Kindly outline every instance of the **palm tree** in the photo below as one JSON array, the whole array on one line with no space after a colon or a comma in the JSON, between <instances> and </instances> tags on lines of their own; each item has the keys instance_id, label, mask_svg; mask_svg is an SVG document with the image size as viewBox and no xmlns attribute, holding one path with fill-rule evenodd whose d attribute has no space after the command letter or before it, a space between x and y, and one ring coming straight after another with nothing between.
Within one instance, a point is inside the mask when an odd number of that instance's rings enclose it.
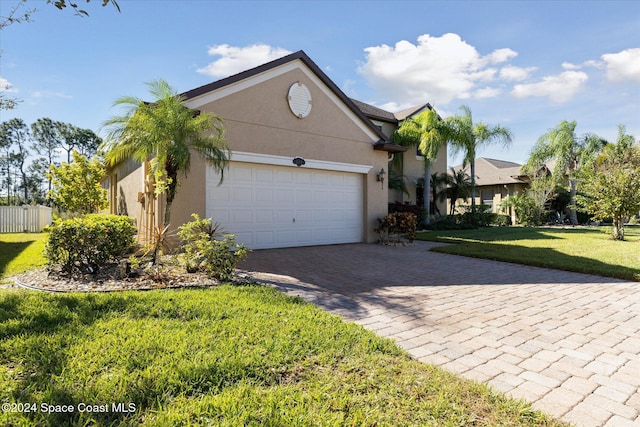
<instances>
[{"instance_id":1,"label":"palm tree","mask_svg":"<svg viewBox=\"0 0 640 427\"><path fill-rule=\"evenodd\" d=\"M430 109L421 113L415 117L404 120L392 136L392 141L403 146L417 146L422 154L425 163L424 188L424 208L426 212L426 224L430 224L430 195L431 191L430 187L431 163L437 156L439 150L446 142L441 126L441 120L435 110Z\"/></svg>"},{"instance_id":2,"label":"palm tree","mask_svg":"<svg viewBox=\"0 0 640 427\"><path fill-rule=\"evenodd\" d=\"M438 207L437 202L442 202L446 200L447 196L447 188L451 185L452 181L452 177L446 173L436 173L431 174L431 180L430 184L432 195L434 208L434 212L441 216L442 215Z\"/></svg>"},{"instance_id":3,"label":"palm tree","mask_svg":"<svg viewBox=\"0 0 640 427\"><path fill-rule=\"evenodd\" d=\"M471 180L469 175L462 168L456 171L452 167L451 169L450 182L447 191L450 201L450 210L449 215L453 216L455 212L455 204L457 200L461 198L465 199L469 197L471 188Z\"/></svg>"},{"instance_id":4,"label":"palm tree","mask_svg":"<svg viewBox=\"0 0 640 427\"><path fill-rule=\"evenodd\" d=\"M224 137L225 133L222 119L217 115L188 109L183 104L184 98L178 94L163 79L147 83L153 101L149 103L134 97L124 97L117 99L113 106L124 107L126 114L112 118L103 124L107 129L107 137L103 146L106 163L112 166L130 158L140 162L150 161L149 177L155 181L155 194L166 194L166 205L164 215L164 228L169 227L171 208L178 186L178 171L189 171L192 150L200 154L220 175L222 182L224 170L230 156L230 152Z\"/></svg>"},{"instance_id":5,"label":"palm tree","mask_svg":"<svg viewBox=\"0 0 640 427\"><path fill-rule=\"evenodd\" d=\"M580 138L576 137L575 129L577 124L575 120L570 122L564 120L540 137L531 152L528 161L523 170L528 173L539 170L545 163L551 160L555 161L552 176L555 184L568 178L570 191L570 221L574 225L578 224L576 210L577 174L583 165L589 162L606 145L606 141L594 134L586 134Z\"/></svg>"},{"instance_id":6,"label":"palm tree","mask_svg":"<svg viewBox=\"0 0 640 427\"><path fill-rule=\"evenodd\" d=\"M447 142L451 144L453 156L463 151L464 156L463 167L470 165L471 179L471 194L472 212L475 212L475 199L476 195L475 188L475 159L478 150L484 146L496 142L502 143L506 147L512 142L513 136L510 129L497 125L491 125L480 122L474 125L471 112L468 106L464 105L460 107L463 113L459 116L450 117L445 120L447 136Z\"/></svg>"}]
</instances>

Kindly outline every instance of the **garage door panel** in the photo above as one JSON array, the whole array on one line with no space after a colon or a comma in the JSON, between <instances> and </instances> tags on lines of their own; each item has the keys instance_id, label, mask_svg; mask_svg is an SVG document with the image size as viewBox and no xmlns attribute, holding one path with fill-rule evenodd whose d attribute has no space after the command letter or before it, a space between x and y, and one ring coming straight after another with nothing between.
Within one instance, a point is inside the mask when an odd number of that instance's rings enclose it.
<instances>
[{"instance_id":1,"label":"garage door panel","mask_svg":"<svg viewBox=\"0 0 640 427\"><path fill-rule=\"evenodd\" d=\"M275 174L275 183L281 184L285 184L292 183L294 179L293 172L289 170L277 170Z\"/></svg>"},{"instance_id":2,"label":"garage door panel","mask_svg":"<svg viewBox=\"0 0 640 427\"><path fill-rule=\"evenodd\" d=\"M301 170L295 174L295 177L296 183L303 184L308 184L312 183L312 177L311 173Z\"/></svg>"},{"instance_id":3,"label":"garage door panel","mask_svg":"<svg viewBox=\"0 0 640 427\"><path fill-rule=\"evenodd\" d=\"M293 202L294 200L294 194L293 190L289 189L278 189L280 190L276 190L276 200L278 203L282 203Z\"/></svg>"},{"instance_id":4,"label":"garage door panel","mask_svg":"<svg viewBox=\"0 0 640 427\"><path fill-rule=\"evenodd\" d=\"M294 215L295 215L293 210L278 210L274 212L276 212L276 216L275 223L278 224L288 224L293 222Z\"/></svg>"},{"instance_id":5,"label":"garage door panel","mask_svg":"<svg viewBox=\"0 0 640 427\"><path fill-rule=\"evenodd\" d=\"M272 183L273 181L273 170L264 168L260 169L257 169L256 172L255 177L256 175L257 182L266 183Z\"/></svg>"},{"instance_id":6,"label":"garage door panel","mask_svg":"<svg viewBox=\"0 0 640 427\"><path fill-rule=\"evenodd\" d=\"M255 238L256 246L266 246L273 245L275 242L275 233L272 231L256 231L255 234Z\"/></svg>"},{"instance_id":7,"label":"garage door panel","mask_svg":"<svg viewBox=\"0 0 640 427\"><path fill-rule=\"evenodd\" d=\"M273 202L274 198L273 194L273 190L269 188L263 188L261 187L256 193L256 201L259 202Z\"/></svg>"},{"instance_id":8,"label":"garage door panel","mask_svg":"<svg viewBox=\"0 0 640 427\"><path fill-rule=\"evenodd\" d=\"M295 215L295 220L297 224L300 224L313 223L313 211L311 210L303 210L297 209Z\"/></svg>"},{"instance_id":9,"label":"garage door panel","mask_svg":"<svg viewBox=\"0 0 640 427\"><path fill-rule=\"evenodd\" d=\"M313 192L312 198L314 202L322 204L327 203L329 200L329 192L326 190L317 190Z\"/></svg>"},{"instance_id":10,"label":"garage door panel","mask_svg":"<svg viewBox=\"0 0 640 427\"><path fill-rule=\"evenodd\" d=\"M239 166L230 172L231 178L234 182L238 183L242 182L246 182L250 183L254 181L253 176L253 168L246 166Z\"/></svg>"},{"instance_id":11,"label":"garage door panel","mask_svg":"<svg viewBox=\"0 0 640 427\"><path fill-rule=\"evenodd\" d=\"M247 210L234 210L232 212L231 223L234 225L241 225L250 224L254 223L254 212Z\"/></svg>"},{"instance_id":12,"label":"garage door panel","mask_svg":"<svg viewBox=\"0 0 640 427\"><path fill-rule=\"evenodd\" d=\"M322 244L360 242L362 238L363 199L362 192L362 175L353 173L231 162L223 184L217 187L219 177L209 168L207 172L206 214L222 224L227 232L235 234L238 241L253 249L276 247L299 246Z\"/></svg>"},{"instance_id":13,"label":"garage door panel","mask_svg":"<svg viewBox=\"0 0 640 427\"><path fill-rule=\"evenodd\" d=\"M274 212L271 210L260 210L255 212L256 218L256 223L261 224L270 224L274 222Z\"/></svg>"}]
</instances>

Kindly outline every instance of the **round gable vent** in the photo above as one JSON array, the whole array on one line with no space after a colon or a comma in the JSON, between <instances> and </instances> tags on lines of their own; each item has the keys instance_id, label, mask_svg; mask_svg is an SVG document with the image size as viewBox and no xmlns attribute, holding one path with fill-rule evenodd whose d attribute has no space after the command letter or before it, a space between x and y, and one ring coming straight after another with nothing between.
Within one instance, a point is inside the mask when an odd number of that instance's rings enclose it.
<instances>
[{"instance_id":1,"label":"round gable vent","mask_svg":"<svg viewBox=\"0 0 640 427\"><path fill-rule=\"evenodd\" d=\"M290 86L288 93L288 102L292 113L301 119L308 116L312 108L311 101L311 95L307 87L303 83L297 82Z\"/></svg>"}]
</instances>

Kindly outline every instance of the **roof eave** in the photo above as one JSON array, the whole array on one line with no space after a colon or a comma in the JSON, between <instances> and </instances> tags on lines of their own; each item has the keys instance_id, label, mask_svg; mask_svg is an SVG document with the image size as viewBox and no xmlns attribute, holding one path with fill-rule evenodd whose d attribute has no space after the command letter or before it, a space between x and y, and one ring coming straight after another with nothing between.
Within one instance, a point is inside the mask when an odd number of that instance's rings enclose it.
<instances>
[{"instance_id":1,"label":"roof eave","mask_svg":"<svg viewBox=\"0 0 640 427\"><path fill-rule=\"evenodd\" d=\"M395 153L406 152L408 149L408 147L405 147L392 143L381 140L374 144L374 150L383 151L385 151L389 153Z\"/></svg>"}]
</instances>

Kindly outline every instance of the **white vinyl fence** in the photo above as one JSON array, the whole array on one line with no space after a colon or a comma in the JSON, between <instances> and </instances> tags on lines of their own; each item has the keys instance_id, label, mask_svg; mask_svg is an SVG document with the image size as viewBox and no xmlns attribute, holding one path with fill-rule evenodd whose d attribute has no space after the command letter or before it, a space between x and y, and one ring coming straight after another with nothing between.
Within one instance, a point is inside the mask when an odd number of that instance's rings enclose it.
<instances>
[{"instance_id":1,"label":"white vinyl fence","mask_svg":"<svg viewBox=\"0 0 640 427\"><path fill-rule=\"evenodd\" d=\"M44 206L0 206L0 233L40 232L42 231L44 227L51 224L52 220L52 208Z\"/></svg>"}]
</instances>

